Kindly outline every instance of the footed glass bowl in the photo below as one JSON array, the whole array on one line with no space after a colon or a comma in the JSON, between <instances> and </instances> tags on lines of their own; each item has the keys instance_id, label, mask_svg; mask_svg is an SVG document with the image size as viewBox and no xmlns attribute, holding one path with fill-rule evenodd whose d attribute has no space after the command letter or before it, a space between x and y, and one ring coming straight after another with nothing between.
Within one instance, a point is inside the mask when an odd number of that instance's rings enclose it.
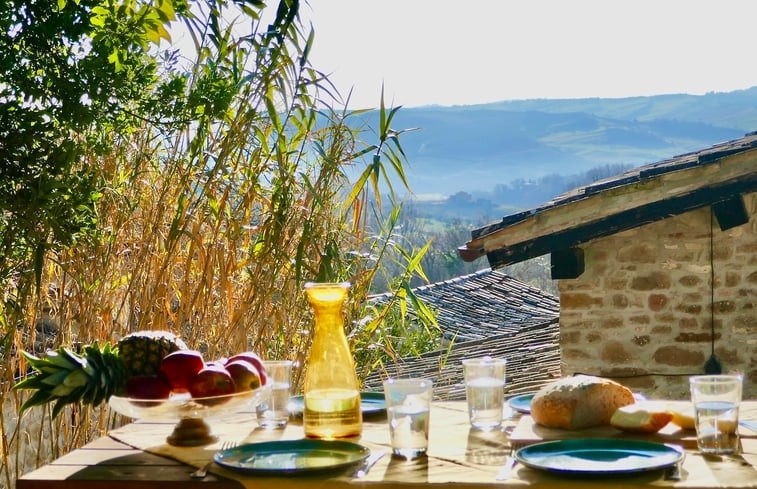
<instances>
[{"instance_id":1,"label":"footed glass bowl","mask_svg":"<svg viewBox=\"0 0 757 489\"><path fill-rule=\"evenodd\" d=\"M140 399L117 396L111 396L108 402L112 409L122 415L137 419L172 420L178 420L171 435L167 436L167 443L177 446L201 446L215 442L218 438L212 434L209 426L204 420L236 412L253 411L261 399L263 388L221 396L194 398L188 393L172 394L168 399Z\"/></svg>"}]
</instances>

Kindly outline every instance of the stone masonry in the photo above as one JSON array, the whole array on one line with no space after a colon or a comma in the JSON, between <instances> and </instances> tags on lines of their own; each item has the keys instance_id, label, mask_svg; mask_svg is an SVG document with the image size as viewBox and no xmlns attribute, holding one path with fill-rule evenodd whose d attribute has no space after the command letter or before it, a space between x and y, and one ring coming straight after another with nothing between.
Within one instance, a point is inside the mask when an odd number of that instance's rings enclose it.
<instances>
[{"instance_id":1,"label":"stone masonry","mask_svg":"<svg viewBox=\"0 0 757 489\"><path fill-rule=\"evenodd\" d=\"M751 220L747 223L722 232L709 207L672 217L584 244L585 271L578 279L559 280L562 365L562 374L585 373L614 378L634 390L655 398L689 399L688 376L704 373L704 366L712 351L712 318L714 312L714 352L725 373L742 373L744 377L744 398L757 398L757 216L757 192L743 196ZM711 289L711 272L714 276L714 289Z\"/></svg>"}]
</instances>

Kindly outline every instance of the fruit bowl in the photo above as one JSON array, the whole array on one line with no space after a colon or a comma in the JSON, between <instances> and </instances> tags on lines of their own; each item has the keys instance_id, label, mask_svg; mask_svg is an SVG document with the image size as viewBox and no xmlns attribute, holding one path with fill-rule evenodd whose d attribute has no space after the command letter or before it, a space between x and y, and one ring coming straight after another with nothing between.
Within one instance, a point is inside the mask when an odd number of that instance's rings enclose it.
<instances>
[{"instance_id":1,"label":"fruit bowl","mask_svg":"<svg viewBox=\"0 0 757 489\"><path fill-rule=\"evenodd\" d=\"M108 401L111 408L119 414L137 419L158 420L178 420L172 434L167 437L167 442L172 445L179 446L200 446L215 442L218 438L212 434L209 426L204 420L230 414L235 412L254 411L262 396L263 388L245 391L227 395L193 398L188 393L172 394L168 399L139 399L112 395Z\"/></svg>"}]
</instances>

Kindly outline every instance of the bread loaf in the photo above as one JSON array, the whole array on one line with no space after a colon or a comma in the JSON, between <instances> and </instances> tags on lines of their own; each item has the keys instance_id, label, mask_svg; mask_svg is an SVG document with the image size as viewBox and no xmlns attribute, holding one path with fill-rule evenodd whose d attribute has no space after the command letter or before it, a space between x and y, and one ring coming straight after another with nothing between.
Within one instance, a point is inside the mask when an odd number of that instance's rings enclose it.
<instances>
[{"instance_id":1,"label":"bread loaf","mask_svg":"<svg viewBox=\"0 0 757 489\"><path fill-rule=\"evenodd\" d=\"M679 405L674 406L668 406L668 410L673 416L671 421L682 429L691 430L695 429L694 411L692 405L683 408Z\"/></svg>"},{"instance_id":2,"label":"bread loaf","mask_svg":"<svg viewBox=\"0 0 757 489\"><path fill-rule=\"evenodd\" d=\"M577 375L572 377L567 377L544 386L534 396L531 403L531 415L535 422L546 427L568 429L580 429L597 426L608 425L612 416L618 408L631 404L635 402L632 392L626 387L611 380L593 376L583 375Z\"/></svg>"}]
</instances>

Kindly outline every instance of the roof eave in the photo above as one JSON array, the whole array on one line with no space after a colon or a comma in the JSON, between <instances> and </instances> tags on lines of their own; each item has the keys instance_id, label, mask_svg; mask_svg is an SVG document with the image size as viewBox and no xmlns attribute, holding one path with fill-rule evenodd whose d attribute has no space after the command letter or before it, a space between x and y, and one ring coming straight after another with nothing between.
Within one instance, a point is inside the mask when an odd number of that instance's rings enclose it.
<instances>
[{"instance_id":1,"label":"roof eave","mask_svg":"<svg viewBox=\"0 0 757 489\"><path fill-rule=\"evenodd\" d=\"M642 180L613 187L552 207L545 208L537 212L521 213L521 219L515 222L499 223L473 231L473 239L458 249L459 256L466 261L472 261L486 254L491 268L498 268L556 251L577 246L592 240L721 202L757 190L757 148L726 155L716 161L708 160L706 165L688 166L677 171L648 175Z\"/></svg>"}]
</instances>

